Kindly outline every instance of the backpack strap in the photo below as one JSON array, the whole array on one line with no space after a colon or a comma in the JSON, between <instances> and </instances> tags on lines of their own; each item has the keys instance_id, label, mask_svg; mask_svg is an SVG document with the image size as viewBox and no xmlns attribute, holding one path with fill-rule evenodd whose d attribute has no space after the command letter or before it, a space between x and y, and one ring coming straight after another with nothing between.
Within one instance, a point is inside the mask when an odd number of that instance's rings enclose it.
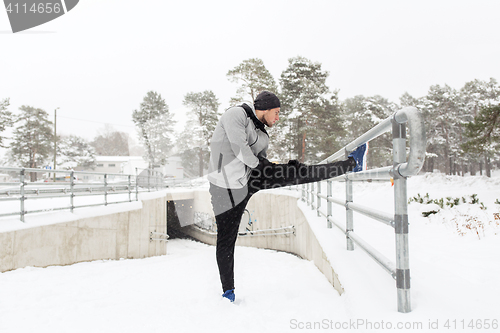
<instances>
[{"instance_id":1,"label":"backpack strap","mask_svg":"<svg viewBox=\"0 0 500 333\"><path fill-rule=\"evenodd\" d=\"M247 115L253 122L255 126L263 132L269 137L269 136L267 132L263 123L258 119L253 111L247 104L243 103L244 104L238 105L243 108L247 114Z\"/></svg>"}]
</instances>

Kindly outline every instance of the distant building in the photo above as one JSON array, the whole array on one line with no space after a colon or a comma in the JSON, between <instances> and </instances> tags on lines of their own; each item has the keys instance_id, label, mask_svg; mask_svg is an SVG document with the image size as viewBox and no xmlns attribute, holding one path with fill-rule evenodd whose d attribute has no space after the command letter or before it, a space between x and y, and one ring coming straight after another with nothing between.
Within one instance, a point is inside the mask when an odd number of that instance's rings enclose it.
<instances>
[{"instance_id":1,"label":"distant building","mask_svg":"<svg viewBox=\"0 0 500 333\"><path fill-rule=\"evenodd\" d=\"M100 173L113 174L117 174L136 175L136 167L139 173L144 169L148 168L148 163L144 161L143 156L96 156L96 164L95 169L89 171ZM100 175L82 174L79 178L84 181L97 180L102 180L104 176ZM110 176L110 180L116 177Z\"/></svg>"},{"instance_id":2,"label":"distant building","mask_svg":"<svg viewBox=\"0 0 500 333\"><path fill-rule=\"evenodd\" d=\"M169 178L183 179L184 177L184 169L182 166L182 161L180 157L180 156L176 155L172 156L167 159L167 163L161 167L159 171L163 173L164 177Z\"/></svg>"},{"instance_id":3,"label":"distant building","mask_svg":"<svg viewBox=\"0 0 500 333\"><path fill-rule=\"evenodd\" d=\"M12 180L10 175L6 174L0 173L0 182L11 182Z\"/></svg>"},{"instance_id":4,"label":"distant building","mask_svg":"<svg viewBox=\"0 0 500 333\"><path fill-rule=\"evenodd\" d=\"M145 161L142 156L96 156L96 166L94 170L87 170L92 172L103 173L116 174L133 175L140 174L143 170L148 168L148 162ZM162 172L165 177L182 179L184 176L180 157L174 156L169 158L166 165L155 168L158 171ZM102 180L104 176L90 175L83 174L78 177L83 181ZM117 177L110 176L109 181Z\"/></svg>"},{"instance_id":5,"label":"distant building","mask_svg":"<svg viewBox=\"0 0 500 333\"><path fill-rule=\"evenodd\" d=\"M106 173L119 173L135 175L136 171L136 168L140 170L148 168L148 163L144 160L142 156L96 156L96 165L95 172Z\"/></svg>"}]
</instances>

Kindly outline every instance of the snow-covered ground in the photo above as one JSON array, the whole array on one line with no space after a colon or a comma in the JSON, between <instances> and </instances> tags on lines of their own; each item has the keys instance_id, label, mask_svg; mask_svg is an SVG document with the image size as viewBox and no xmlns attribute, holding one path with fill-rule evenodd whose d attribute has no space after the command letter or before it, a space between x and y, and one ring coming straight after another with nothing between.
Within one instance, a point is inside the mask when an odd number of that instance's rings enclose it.
<instances>
[{"instance_id":1,"label":"snow-covered ground","mask_svg":"<svg viewBox=\"0 0 500 333\"><path fill-rule=\"evenodd\" d=\"M351 331L355 332L393 330L426 332L455 331L500 331L500 221L493 215L500 212L500 205L494 203L500 196L500 177L450 177L434 174L414 177L409 180L408 197L428 194L431 199L476 195L487 209L481 209L479 204L461 204L452 208L446 206L426 219L421 213L436 205L409 204L412 313L397 313L395 281L358 247L353 251L345 251L345 236L335 227L327 230L325 221L303 203L299 203L339 277L345 292L341 297L312 263L289 254L266 250L238 247L236 251L236 305L221 298L214 247L187 240L170 240L166 256L136 260L100 261L63 267L26 268L0 274L0 332L248 332ZM364 239L394 261L394 229L355 213L354 230ZM354 201L388 212L393 208L392 189L390 183L355 184ZM340 183L334 186L335 195L342 198L344 185ZM346 212L337 206L335 215L341 222Z\"/></svg>"},{"instance_id":2,"label":"snow-covered ground","mask_svg":"<svg viewBox=\"0 0 500 333\"><path fill-rule=\"evenodd\" d=\"M423 323L423 328L429 328L429 319L433 323L438 319L439 329L443 331L456 327L459 331L485 330L485 323L492 329L491 322L500 320L500 222L498 216L500 205L495 203L500 197L500 180L498 172L495 178L447 176L439 174L429 174L410 178L408 182L408 197L428 195L432 199L463 197L468 201L474 193L487 209L482 209L480 204L460 204L452 208L445 205L443 209L433 205L418 204L413 202L409 205L410 230L409 235L411 280L412 312L408 314L396 313L396 291L393 279L360 249L355 246L355 251L345 251L345 237L337 228L325 229L326 222L302 203L300 205L321 242L346 291L345 295L351 305L350 318L368 318L391 321L410 320ZM391 227L354 213L354 229L357 234L387 257L395 261L394 231ZM393 189L390 183L354 183L354 201L387 212L393 212ZM344 184L339 183L334 186L334 194L341 199L344 194ZM345 215L344 207L336 206L336 218L343 223ZM425 218L420 213L439 208L438 213Z\"/></svg>"}]
</instances>

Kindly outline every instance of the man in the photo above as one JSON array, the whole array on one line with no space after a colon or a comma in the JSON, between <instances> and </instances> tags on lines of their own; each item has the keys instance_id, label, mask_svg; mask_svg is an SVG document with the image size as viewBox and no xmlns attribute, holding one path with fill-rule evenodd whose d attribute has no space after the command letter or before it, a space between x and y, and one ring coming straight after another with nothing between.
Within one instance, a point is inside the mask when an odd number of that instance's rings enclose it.
<instances>
[{"instance_id":1,"label":"man","mask_svg":"<svg viewBox=\"0 0 500 333\"><path fill-rule=\"evenodd\" d=\"M290 161L286 164L273 164L266 159L269 139L265 126L271 127L279 120L280 102L276 95L267 91L263 91L256 98L253 105L245 103L240 106L229 108L221 117L216 127L211 140L211 153L208 178L210 186L211 199L217 225L217 234L216 255L223 292L223 296L233 302L235 298L234 289L234 250L240 221L246 205L253 194L260 190L309 183L335 177L354 170L357 165L362 165L362 158L365 148L361 147L357 151L361 158L356 159L350 156L347 160L333 163L307 166L295 160Z\"/></svg>"}]
</instances>

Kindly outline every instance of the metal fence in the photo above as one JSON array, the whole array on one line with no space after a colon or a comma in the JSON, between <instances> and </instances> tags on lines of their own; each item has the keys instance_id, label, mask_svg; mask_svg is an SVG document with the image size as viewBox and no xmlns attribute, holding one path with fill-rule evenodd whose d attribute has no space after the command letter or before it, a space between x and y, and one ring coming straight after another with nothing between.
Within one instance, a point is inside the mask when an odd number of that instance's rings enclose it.
<instances>
[{"instance_id":1,"label":"metal fence","mask_svg":"<svg viewBox=\"0 0 500 333\"><path fill-rule=\"evenodd\" d=\"M387 132L392 130L393 144L393 165L381 168L367 170L356 173L351 173L326 181L327 194L321 193L321 184L311 184L303 185L299 188L302 192L302 200L306 201L311 208L317 210L318 216L324 216L327 221L327 227L331 228L333 224L343 231L346 236L347 244L347 250L352 251L355 243L366 252L396 280L398 312L411 312L408 236L407 183L407 178L418 173L423 165L425 156L426 138L425 129L422 115L416 108L407 107L397 112L320 163L328 163L340 158L347 158L348 154L359 146ZM395 232L396 254L395 264L354 233L353 212L355 211L394 228ZM394 197L395 209L394 214L385 213L353 202L353 182L367 180L390 180L394 180ZM332 217L332 203L345 206L346 212L346 224L345 228ZM345 181L346 193L345 201L339 200L332 197L332 181ZM406 124L408 124L410 136L410 149L407 162L406 157ZM322 200L326 200L326 213L321 210Z\"/></svg>"},{"instance_id":2,"label":"metal fence","mask_svg":"<svg viewBox=\"0 0 500 333\"><path fill-rule=\"evenodd\" d=\"M99 206L105 206L112 204L137 201L139 192L157 190L174 185L174 180L165 180L160 172L146 169L133 175L65 170L52 170L28 168L22 168L0 167L0 171L10 173L12 181L0 183L0 203L2 207L0 217L19 215L21 221L25 222L25 214L39 213L49 211L68 210L72 212L76 208ZM36 208L27 209L27 202L40 201ZM95 200L84 199L80 205L77 201L82 197L96 197ZM61 199L56 202L48 202L47 199ZM17 202L17 205L8 205L7 202Z\"/></svg>"}]
</instances>

